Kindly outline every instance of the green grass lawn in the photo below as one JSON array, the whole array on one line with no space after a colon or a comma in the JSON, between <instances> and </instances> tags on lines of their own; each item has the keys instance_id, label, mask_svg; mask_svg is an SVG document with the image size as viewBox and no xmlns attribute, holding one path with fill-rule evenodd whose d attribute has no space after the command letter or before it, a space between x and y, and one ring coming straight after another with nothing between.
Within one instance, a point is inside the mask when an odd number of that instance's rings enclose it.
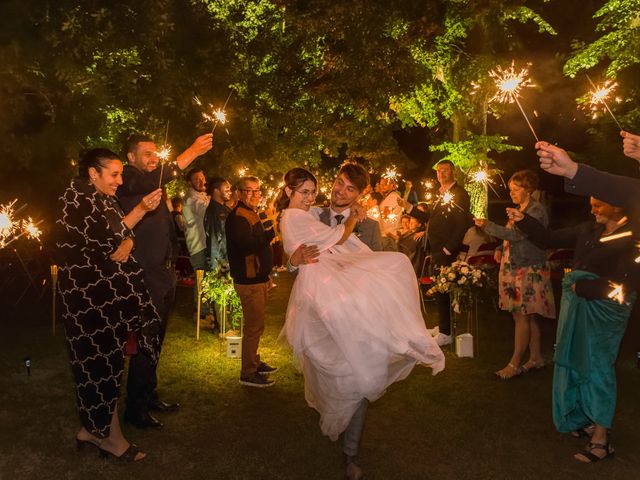
<instances>
[{"instance_id":1,"label":"green grass lawn","mask_svg":"<svg viewBox=\"0 0 640 480\"><path fill-rule=\"evenodd\" d=\"M343 477L341 447L320 434L317 415L304 401L303 379L292 363L290 351L276 339L284 320L291 280L285 273L277 278L278 287L271 298L261 352L265 361L281 368L271 389L251 389L238 385L240 360L228 359L219 339L206 331L196 342L190 291L180 288L159 368L160 391L165 399L182 403L180 413L159 415L166 426L160 431L140 431L125 425L125 435L149 454L143 462L122 466L99 459L96 452L75 452L74 435L78 428L73 388L63 333L52 336L48 299L15 308L4 307L0 327L0 479L112 479L125 475L138 479L337 479ZM417 367L408 379L391 387L369 410L361 451L362 465L369 479L546 479L640 479L640 371L636 368L634 355L638 329L635 321L627 334L618 366L619 403L614 432L615 460L583 466L571 457L585 442L555 432L550 416L551 367L508 382L497 381L491 373L505 364L510 355L513 330L511 318L487 305L480 310L480 357L460 359L448 352L446 370L434 378L428 369ZM551 356L555 324L550 322L544 329L547 358ZM27 377L23 357L32 358L32 375ZM426 316L429 327L435 324L432 314Z\"/></svg>"}]
</instances>

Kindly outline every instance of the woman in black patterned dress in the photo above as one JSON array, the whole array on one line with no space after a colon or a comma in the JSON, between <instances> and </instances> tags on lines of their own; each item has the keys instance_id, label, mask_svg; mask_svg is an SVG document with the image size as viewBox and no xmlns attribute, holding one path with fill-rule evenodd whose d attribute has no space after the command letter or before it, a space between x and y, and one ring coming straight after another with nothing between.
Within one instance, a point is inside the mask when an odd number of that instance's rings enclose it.
<instances>
[{"instance_id":1,"label":"woman in black patterned dress","mask_svg":"<svg viewBox=\"0 0 640 480\"><path fill-rule=\"evenodd\" d=\"M134 243L132 229L148 211L155 209L161 200L161 189L157 190L146 196L132 212L124 216L114 196L117 188L122 182L122 164L116 154L106 149L93 149L83 156L79 166L79 177L73 179L59 201L59 217L56 222L57 247L60 257L59 288L62 298L62 310L76 390L81 427L75 437L79 448L89 445L97 446L102 456L111 456L128 462L140 460L146 455L127 441L121 431L117 411L117 404L124 365L124 347L128 331L137 332L138 348L153 355L157 350L159 320L143 281L141 269L132 254Z\"/></svg>"}]
</instances>

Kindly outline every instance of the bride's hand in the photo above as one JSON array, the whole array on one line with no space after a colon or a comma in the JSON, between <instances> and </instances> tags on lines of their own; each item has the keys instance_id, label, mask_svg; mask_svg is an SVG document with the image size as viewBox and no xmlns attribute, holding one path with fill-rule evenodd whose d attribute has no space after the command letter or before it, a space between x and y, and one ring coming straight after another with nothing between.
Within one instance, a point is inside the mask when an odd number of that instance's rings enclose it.
<instances>
[{"instance_id":1,"label":"bride's hand","mask_svg":"<svg viewBox=\"0 0 640 480\"><path fill-rule=\"evenodd\" d=\"M356 203L355 203L351 206L350 215L352 217L356 217L354 218L358 221L363 221L366 216L366 210L360 205Z\"/></svg>"}]
</instances>

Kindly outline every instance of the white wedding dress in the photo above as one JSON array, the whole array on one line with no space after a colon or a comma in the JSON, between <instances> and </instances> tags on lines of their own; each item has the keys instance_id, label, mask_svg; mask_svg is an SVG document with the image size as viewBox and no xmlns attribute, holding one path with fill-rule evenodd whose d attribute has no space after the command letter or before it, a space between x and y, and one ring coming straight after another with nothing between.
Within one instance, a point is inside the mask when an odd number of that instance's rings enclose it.
<instances>
[{"instance_id":1,"label":"white wedding dress","mask_svg":"<svg viewBox=\"0 0 640 480\"><path fill-rule=\"evenodd\" d=\"M285 251L291 255L300 244L317 245L321 252L317 263L301 266L291 292L283 331L304 374L306 401L321 414L320 424L322 432L334 440L345 430L359 403L364 398L373 401L382 396L389 385L408 376L417 362L431 367L434 375L444 368L444 354L426 329L421 312L416 278L408 256L394 252L373 252L353 234L341 245L336 245L344 231L344 225L329 227L319 220L320 209L313 208L309 211L291 208L283 212L280 227Z\"/></svg>"}]
</instances>

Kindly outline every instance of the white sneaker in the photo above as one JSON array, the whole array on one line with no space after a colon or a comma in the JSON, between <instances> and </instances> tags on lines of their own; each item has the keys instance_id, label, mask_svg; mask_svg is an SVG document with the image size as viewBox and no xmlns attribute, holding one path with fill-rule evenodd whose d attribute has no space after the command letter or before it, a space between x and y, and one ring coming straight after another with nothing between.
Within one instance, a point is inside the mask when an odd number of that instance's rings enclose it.
<instances>
[{"instance_id":1,"label":"white sneaker","mask_svg":"<svg viewBox=\"0 0 640 480\"><path fill-rule=\"evenodd\" d=\"M427 330L429 334L433 337L437 336L439 333L439 326L435 326L434 328L428 329Z\"/></svg>"},{"instance_id":2,"label":"white sneaker","mask_svg":"<svg viewBox=\"0 0 640 480\"><path fill-rule=\"evenodd\" d=\"M441 333L438 333L438 335L434 337L436 341L436 343L440 346L444 346L448 345L452 343L452 336Z\"/></svg>"}]
</instances>

